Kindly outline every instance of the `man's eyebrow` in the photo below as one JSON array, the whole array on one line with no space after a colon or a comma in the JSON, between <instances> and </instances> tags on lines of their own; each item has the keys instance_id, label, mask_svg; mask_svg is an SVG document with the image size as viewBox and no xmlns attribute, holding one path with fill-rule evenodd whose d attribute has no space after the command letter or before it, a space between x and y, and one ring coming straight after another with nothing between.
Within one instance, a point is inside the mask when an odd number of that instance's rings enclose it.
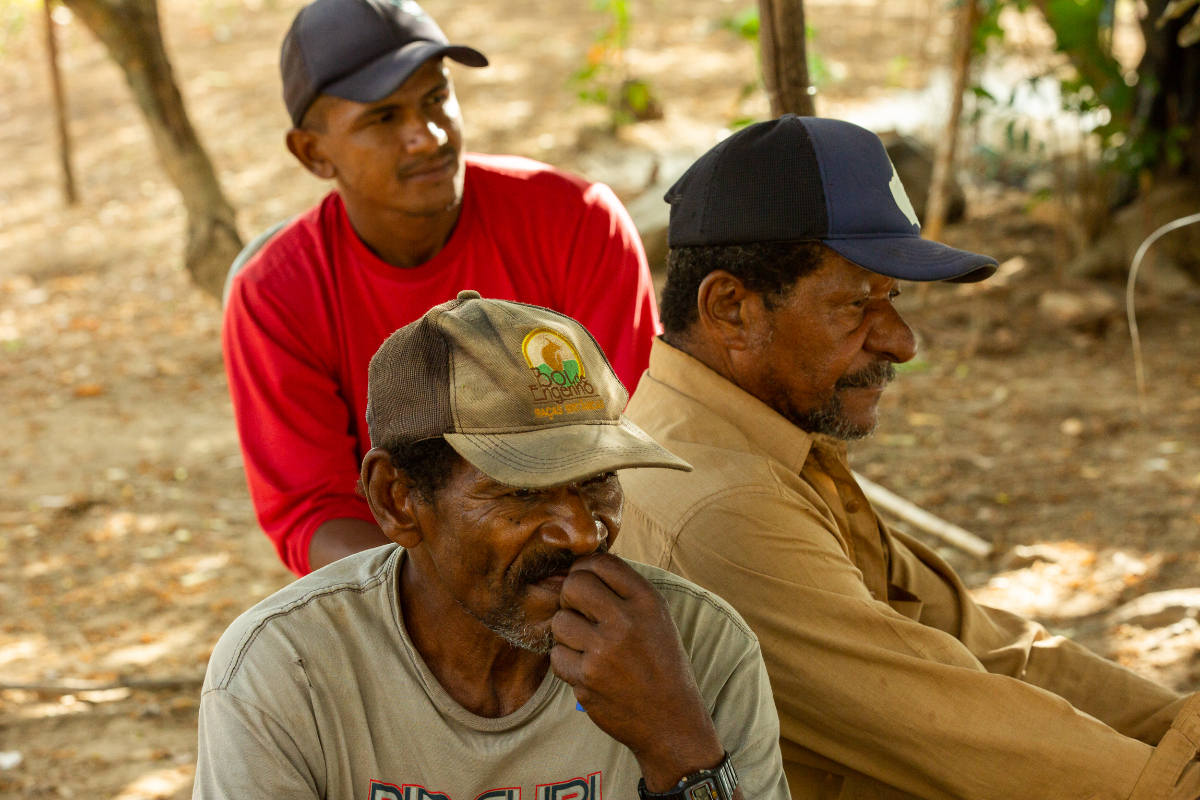
<instances>
[{"instance_id":1,"label":"man's eyebrow","mask_svg":"<svg viewBox=\"0 0 1200 800\"><path fill-rule=\"evenodd\" d=\"M393 111L399 108L400 104L393 102L384 102L377 105L373 105L363 110L358 116L359 119L365 119L374 116Z\"/></svg>"},{"instance_id":2,"label":"man's eyebrow","mask_svg":"<svg viewBox=\"0 0 1200 800\"><path fill-rule=\"evenodd\" d=\"M423 98L443 90L449 87L450 84L448 79L444 76L443 76L438 83L423 95Z\"/></svg>"}]
</instances>

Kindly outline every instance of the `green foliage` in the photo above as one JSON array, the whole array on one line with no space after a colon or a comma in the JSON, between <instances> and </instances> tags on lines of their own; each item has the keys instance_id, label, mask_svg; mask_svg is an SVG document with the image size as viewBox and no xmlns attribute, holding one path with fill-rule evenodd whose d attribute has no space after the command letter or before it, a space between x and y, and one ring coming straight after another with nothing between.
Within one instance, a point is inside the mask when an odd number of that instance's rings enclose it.
<instances>
[{"instance_id":1,"label":"green foliage","mask_svg":"<svg viewBox=\"0 0 1200 800\"><path fill-rule=\"evenodd\" d=\"M8 52L25 36L31 33L26 30L31 23L31 17L40 12L40 0L0 0L0 55Z\"/></svg>"},{"instance_id":2,"label":"green foliage","mask_svg":"<svg viewBox=\"0 0 1200 800\"><path fill-rule=\"evenodd\" d=\"M760 58L758 37L760 29L759 11L756 5L745 9L735 15L723 18L717 24L717 28L729 31L751 45L755 52L756 58ZM815 87L823 84L813 76L820 75L826 83L831 75L826 62L812 46L816 36L816 30L810 25L806 25L805 36L810 79Z\"/></svg>"},{"instance_id":3,"label":"green foliage","mask_svg":"<svg viewBox=\"0 0 1200 800\"><path fill-rule=\"evenodd\" d=\"M762 87L761 60L759 37L760 25L758 6L753 6L718 21L716 28L730 32L750 45L755 55L756 73L755 80L744 85L739 92L739 101L745 99ZM816 30L810 25L806 25L805 34L808 71L810 84L818 88L824 87L835 80L827 61L813 46L816 36ZM752 117L739 116L731 121L729 127L735 131L759 120Z\"/></svg>"},{"instance_id":4,"label":"green foliage","mask_svg":"<svg viewBox=\"0 0 1200 800\"><path fill-rule=\"evenodd\" d=\"M661 108L650 85L643 80L629 77L625 59L633 21L630 0L591 0L592 9L605 15L605 24L597 33L587 53L585 63L572 77L577 96L583 102L609 106L611 114L612 129L640 120L661 116Z\"/></svg>"},{"instance_id":5,"label":"green foliage","mask_svg":"<svg viewBox=\"0 0 1200 800\"><path fill-rule=\"evenodd\" d=\"M628 0L592 0L591 5L593 10L604 13L606 18L604 27L599 30L587 52L584 66L573 75L572 79L577 85L579 98L587 102L608 103L610 94L608 83L610 75L624 65L624 52L628 43L631 26L631 16Z\"/></svg>"},{"instance_id":6,"label":"green foliage","mask_svg":"<svg viewBox=\"0 0 1200 800\"><path fill-rule=\"evenodd\" d=\"M759 15L757 7L750 7L733 16L725 18L719 22L719 27L731 31L742 39L751 43L757 48L760 26Z\"/></svg>"},{"instance_id":7,"label":"green foliage","mask_svg":"<svg viewBox=\"0 0 1200 800\"><path fill-rule=\"evenodd\" d=\"M908 69L911 61L905 55L899 55L888 60L886 67L886 85L890 87L898 87L904 85L903 76Z\"/></svg>"},{"instance_id":8,"label":"green foliage","mask_svg":"<svg viewBox=\"0 0 1200 800\"><path fill-rule=\"evenodd\" d=\"M621 96L622 106L628 108L635 117L650 114L654 101L650 85L641 79L628 79L621 85Z\"/></svg>"},{"instance_id":9,"label":"green foliage","mask_svg":"<svg viewBox=\"0 0 1200 800\"><path fill-rule=\"evenodd\" d=\"M1072 74L1060 79L1060 94L1064 111L1090 117L1098 122L1092 133L1099 139L1104 167L1118 172L1133 173L1153 169L1163 163L1176 165L1182 162L1182 143L1187 131L1163 133L1148 129L1136 134L1131 131L1137 82L1136 74L1125 74L1110 50L1115 13L1115 0L1048 0L1042 6L1043 16L1056 35L1055 50L1066 56L1073 69ZM981 55L992 41L1002 41L1005 33L999 23L1000 12L1007 6L1024 13L1030 6L1029 0L981 0L981 20L975 31L974 51ZM974 86L977 112L1004 105L980 86ZM1017 131L1009 140L1018 150L1028 139L1028 132ZM1045 75L1031 79L1035 81L1051 76Z\"/></svg>"}]
</instances>

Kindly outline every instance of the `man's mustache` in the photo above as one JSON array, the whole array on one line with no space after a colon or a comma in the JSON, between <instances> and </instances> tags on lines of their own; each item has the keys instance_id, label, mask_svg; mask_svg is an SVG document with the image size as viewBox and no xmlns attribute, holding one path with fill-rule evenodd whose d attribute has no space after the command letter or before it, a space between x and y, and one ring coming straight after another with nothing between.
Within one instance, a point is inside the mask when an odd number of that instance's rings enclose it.
<instances>
[{"instance_id":1,"label":"man's mustache","mask_svg":"<svg viewBox=\"0 0 1200 800\"><path fill-rule=\"evenodd\" d=\"M517 588L521 589L557 574L566 573L576 560L585 556L564 549L552 549L534 552L514 568L509 581ZM595 552L607 552L608 548L607 542L602 542Z\"/></svg>"},{"instance_id":2,"label":"man's mustache","mask_svg":"<svg viewBox=\"0 0 1200 800\"><path fill-rule=\"evenodd\" d=\"M877 361L857 372L842 377L835 383L835 391L859 388L872 388L886 385L894 379L897 373L894 365L888 361Z\"/></svg>"},{"instance_id":3,"label":"man's mustache","mask_svg":"<svg viewBox=\"0 0 1200 800\"><path fill-rule=\"evenodd\" d=\"M433 155L404 166L397 170L397 178L405 179L417 173L422 172L441 165L446 161L457 157L456 150L449 144L445 144Z\"/></svg>"}]
</instances>

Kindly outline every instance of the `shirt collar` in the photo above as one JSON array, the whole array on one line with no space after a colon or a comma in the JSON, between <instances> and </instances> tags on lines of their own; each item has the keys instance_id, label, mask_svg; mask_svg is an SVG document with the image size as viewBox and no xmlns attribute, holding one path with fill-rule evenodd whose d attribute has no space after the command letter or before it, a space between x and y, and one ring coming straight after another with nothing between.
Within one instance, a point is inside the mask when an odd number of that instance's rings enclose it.
<instances>
[{"instance_id":1,"label":"shirt collar","mask_svg":"<svg viewBox=\"0 0 1200 800\"><path fill-rule=\"evenodd\" d=\"M738 429L754 446L796 473L800 472L814 443L814 437L796 426L766 404L691 356L656 337L652 345L649 366L649 377L701 404Z\"/></svg>"}]
</instances>

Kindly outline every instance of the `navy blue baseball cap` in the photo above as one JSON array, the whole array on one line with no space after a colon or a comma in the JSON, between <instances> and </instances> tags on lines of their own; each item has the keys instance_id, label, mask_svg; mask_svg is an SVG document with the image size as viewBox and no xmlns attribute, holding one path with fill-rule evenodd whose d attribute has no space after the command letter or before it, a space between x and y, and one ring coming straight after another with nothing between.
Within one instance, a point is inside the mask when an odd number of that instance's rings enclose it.
<instances>
[{"instance_id":1,"label":"navy blue baseball cap","mask_svg":"<svg viewBox=\"0 0 1200 800\"><path fill-rule=\"evenodd\" d=\"M663 198L671 205L668 241L670 247L727 245L784 241L819 241L856 265L879 274L910 281L978 282L990 276L998 266L995 259L921 238L918 218L879 137L865 128L840 120L786 115L778 119L751 125L725 139L697 160Z\"/></svg>"},{"instance_id":2,"label":"navy blue baseball cap","mask_svg":"<svg viewBox=\"0 0 1200 800\"><path fill-rule=\"evenodd\" d=\"M467 66L482 67L489 65L486 57L475 49L461 45L452 45L436 23L414 0L316 0L300 10L284 39L281 54L281 69L285 104L294 124L299 127L307 110L321 93L363 103L377 102L390 95L423 64L433 58L446 56Z\"/></svg>"}]
</instances>

